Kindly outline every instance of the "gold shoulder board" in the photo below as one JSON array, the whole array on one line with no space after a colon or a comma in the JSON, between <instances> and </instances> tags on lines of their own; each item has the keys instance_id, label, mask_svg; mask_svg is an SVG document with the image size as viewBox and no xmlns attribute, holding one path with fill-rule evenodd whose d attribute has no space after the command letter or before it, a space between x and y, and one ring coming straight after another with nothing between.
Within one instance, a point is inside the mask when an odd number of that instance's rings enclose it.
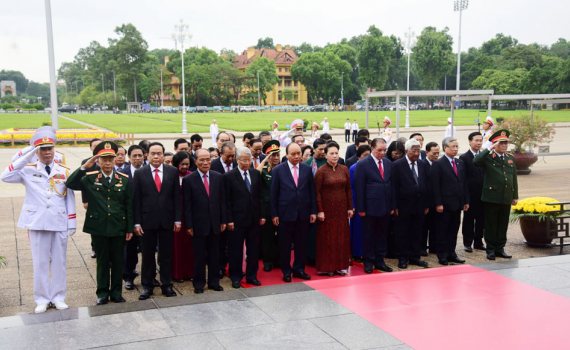
<instances>
[{"instance_id":1,"label":"gold shoulder board","mask_svg":"<svg viewBox=\"0 0 570 350\"><path fill-rule=\"evenodd\" d=\"M86 175L91 175L99 173L99 171L90 171L92 172L87 172Z\"/></svg>"},{"instance_id":2,"label":"gold shoulder board","mask_svg":"<svg viewBox=\"0 0 570 350\"><path fill-rule=\"evenodd\" d=\"M36 166L36 163L27 163L27 166Z\"/></svg>"},{"instance_id":3,"label":"gold shoulder board","mask_svg":"<svg viewBox=\"0 0 570 350\"><path fill-rule=\"evenodd\" d=\"M129 176L123 173L117 171L116 173L120 175L125 177L129 177Z\"/></svg>"},{"instance_id":4,"label":"gold shoulder board","mask_svg":"<svg viewBox=\"0 0 570 350\"><path fill-rule=\"evenodd\" d=\"M60 163L57 164L65 168L69 169L71 168L67 166Z\"/></svg>"}]
</instances>

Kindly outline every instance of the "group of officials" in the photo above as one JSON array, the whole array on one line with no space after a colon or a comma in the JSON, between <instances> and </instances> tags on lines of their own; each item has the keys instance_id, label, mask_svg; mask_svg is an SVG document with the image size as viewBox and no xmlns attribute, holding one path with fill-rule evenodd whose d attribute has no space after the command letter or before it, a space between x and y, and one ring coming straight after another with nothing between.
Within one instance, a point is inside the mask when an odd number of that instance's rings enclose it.
<instances>
[{"instance_id":1,"label":"group of officials","mask_svg":"<svg viewBox=\"0 0 570 350\"><path fill-rule=\"evenodd\" d=\"M71 174L55 150L57 139L54 130L48 127L38 129L26 149L14 156L13 162L2 174L2 181L25 184L26 195L18 226L29 230L34 266L34 295L37 313L45 312L51 304L58 309L65 309L66 284L65 263L67 240L76 231L75 190L81 190L86 211L83 231L91 234L93 254L97 259L97 305L124 301L121 288L133 289L139 250L142 256L140 300L149 299L158 285L166 297L176 296L172 280L192 279L195 293L203 293L205 288L222 291L219 281L227 273L234 288L239 288L244 276L247 284L258 285L258 259L262 258L264 272L279 266L285 282L291 282L292 278L311 279L304 269L307 264L316 264L319 273L345 275L352 260L362 259L365 272L392 271L384 259L388 256L397 257L399 269L409 265L428 266L421 258L429 251L436 254L441 265L464 262L455 252L462 211L464 250L485 249L489 260L511 257L504 251L510 206L517 203L518 189L514 157L507 153L509 131L499 130L485 135L475 131L469 135L469 150L458 158L458 140L447 136L441 146L443 156L439 157L439 144L430 141L423 151L423 136L417 133L406 139L391 140L390 121L386 116L383 135L370 140L367 129L359 130L344 159L339 156L339 147L326 132L309 145L303 135L303 121L295 120L284 135L263 131L256 139L252 133L244 134L243 147L238 147L229 134L215 130L214 148L202 148L202 137L194 134L189 142L182 138L175 142L175 153L168 156L162 143L144 141L126 150L110 141L95 140L91 143L93 155ZM493 120L488 116L484 130L492 130ZM161 282L156 280L157 255ZM322 192L334 190L335 196L327 196ZM334 264L323 264L328 259L336 259ZM281 147L285 147L285 157L280 158ZM243 272L244 244L246 267Z\"/></svg>"}]
</instances>

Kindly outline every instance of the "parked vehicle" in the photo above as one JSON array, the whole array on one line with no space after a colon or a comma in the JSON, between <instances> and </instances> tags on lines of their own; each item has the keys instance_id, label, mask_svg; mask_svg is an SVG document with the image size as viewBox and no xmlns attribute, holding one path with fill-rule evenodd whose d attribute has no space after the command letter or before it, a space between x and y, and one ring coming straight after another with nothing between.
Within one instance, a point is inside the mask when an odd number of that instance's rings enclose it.
<instances>
[{"instance_id":1,"label":"parked vehicle","mask_svg":"<svg viewBox=\"0 0 570 350\"><path fill-rule=\"evenodd\" d=\"M77 107L72 105L68 105L60 108L57 110L61 113L77 113Z\"/></svg>"},{"instance_id":2,"label":"parked vehicle","mask_svg":"<svg viewBox=\"0 0 570 350\"><path fill-rule=\"evenodd\" d=\"M195 113L208 113L208 107L206 106L196 106Z\"/></svg>"}]
</instances>

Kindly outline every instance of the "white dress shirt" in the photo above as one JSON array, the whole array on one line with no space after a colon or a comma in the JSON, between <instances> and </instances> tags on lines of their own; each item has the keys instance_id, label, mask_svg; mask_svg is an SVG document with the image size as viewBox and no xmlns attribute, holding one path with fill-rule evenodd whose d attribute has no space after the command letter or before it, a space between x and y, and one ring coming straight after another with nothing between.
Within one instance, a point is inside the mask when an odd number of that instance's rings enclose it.
<instances>
[{"instance_id":1,"label":"white dress shirt","mask_svg":"<svg viewBox=\"0 0 570 350\"><path fill-rule=\"evenodd\" d=\"M204 183L204 177L204 173L199 170L197 170L200 175L200 177L203 183ZM205 173L206 174L208 179L208 183L210 184L210 176L209 171Z\"/></svg>"},{"instance_id":2,"label":"white dress shirt","mask_svg":"<svg viewBox=\"0 0 570 350\"><path fill-rule=\"evenodd\" d=\"M239 171L240 175L241 173L242 178L244 181L245 183L245 177L244 172L247 172L248 180L250 183L251 185L251 179L250 179L251 177L248 170L245 171L240 168Z\"/></svg>"},{"instance_id":3,"label":"white dress shirt","mask_svg":"<svg viewBox=\"0 0 570 350\"><path fill-rule=\"evenodd\" d=\"M351 124L348 122L347 121L344 125L345 130L350 130L351 128Z\"/></svg>"},{"instance_id":4,"label":"white dress shirt","mask_svg":"<svg viewBox=\"0 0 570 350\"><path fill-rule=\"evenodd\" d=\"M357 123L352 123L351 126L351 130L354 131L358 131L359 127Z\"/></svg>"},{"instance_id":5,"label":"white dress shirt","mask_svg":"<svg viewBox=\"0 0 570 350\"><path fill-rule=\"evenodd\" d=\"M130 168L130 169L132 177L134 178L135 172L137 170L141 168L139 167L140 168L135 168L132 164L132 162Z\"/></svg>"},{"instance_id":6,"label":"white dress shirt","mask_svg":"<svg viewBox=\"0 0 570 350\"><path fill-rule=\"evenodd\" d=\"M379 168L379 162L381 165L384 172L384 167L382 161L378 159L371 153L370 155L374 160L377 168Z\"/></svg>"},{"instance_id":7,"label":"white dress shirt","mask_svg":"<svg viewBox=\"0 0 570 350\"><path fill-rule=\"evenodd\" d=\"M294 171L292 163L289 162L291 161L287 161L287 163L290 169L291 174L294 180L295 176L294 175ZM299 180L300 174L300 168L299 164L296 165L297 169L297 177Z\"/></svg>"},{"instance_id":8,"label":"white dress shirt","mask_svg":"<svg viewBox=\"0 0 570 350\"><path fill-rule=\"evenodd\" d=\"M155 169L158 169L158 173L161 183L163 182L163 166L162 164L157 168L153 167L155 166L150 165L151 173L153 179L154 179L156 172L155 174Z\"/></svg>"},{"instance_id":9,"label":"white dress shirt","mask_svg":"<svg viewBox=\"0 0 570 350\"><path fill-rule=\"evenodd\" d=\"M419 179L418 165L418 161L417 161L415 162L414 163L414 170L416 174L416 177L417 175ZM410 169L412 169L412 163L406 154L406 158L408 162Z\"/></svg>"},{"instance_id":10,"label":"white dress shirt","mask_svg":"<svg viewBox=\"0 0 570 350\"><path fill-rule=\"evenodd\" d=\"M223 167L224 171L224 172L228 172L232 170L233 170L233 162L229 164L229 169L228 171L228 166L227 164L223 162L221 155L219 158L218 158Z\"/></svg>"}]
</instances>

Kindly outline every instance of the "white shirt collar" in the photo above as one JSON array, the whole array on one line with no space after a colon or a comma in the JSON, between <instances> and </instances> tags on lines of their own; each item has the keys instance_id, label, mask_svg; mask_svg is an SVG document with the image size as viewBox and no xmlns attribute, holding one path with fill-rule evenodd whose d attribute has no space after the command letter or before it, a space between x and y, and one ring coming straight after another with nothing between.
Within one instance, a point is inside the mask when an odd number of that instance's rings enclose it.
<instances>
[{"instance_id":1,"label":"white shirt collar","mask_svg":"<svg viewBox=\"0 0 570 350\"><path fill-rule=\"evenodd\" d=\"M162 173L163 171L163 164L162 164L157 168L154 167L153 165L149 164L151 169L151 172L153 173L155 172L155 168L156 169L160 170L158 171Z\"/></svg>"},{"instance_id":2,"label":"white shirt collar","mask_svg":"<svg viewBox=\"0 0 570 350\"><path fill-rule=\"evenodd\" d=\"M209 179L209 171L205 173L204 173L202 172L198 169L197 168L198 173L199 173L202 180L203 182L204 176L206 174Z\"/></svg>"},{"instance_id":3,"label":"white shirt collar","mask_svg":"<svg viewBox=\"0 0 570 350\"><path fill-rule=\"evenodd\" d=\"M477 152L473 151L470 147L470 149L471 153L475 156L481 151Z\"/></svg>"},{"instance_id":4,"label":"white shirt collar","mask_svg":"<svg viewBox=\"0 0 570 350\"><path fill-rule=\"evenodd\" d=\"M444 155L448 160L450 163L451 165L452 161L454 161L454 158L451 158L445 154Z\"/></svg>"},{"instance_id":5,"label":"white shirt collar","mask_svg":"<svg viewBox=\"0 0 570 350\"><path fill-rule=\"evenodd\" d=\"M291 162L288 160L287 162L290 169L291 170L293 170L293 166ZM299 169L299 164L296 165L297 169Z\"/></svg>"}]
</instances>

